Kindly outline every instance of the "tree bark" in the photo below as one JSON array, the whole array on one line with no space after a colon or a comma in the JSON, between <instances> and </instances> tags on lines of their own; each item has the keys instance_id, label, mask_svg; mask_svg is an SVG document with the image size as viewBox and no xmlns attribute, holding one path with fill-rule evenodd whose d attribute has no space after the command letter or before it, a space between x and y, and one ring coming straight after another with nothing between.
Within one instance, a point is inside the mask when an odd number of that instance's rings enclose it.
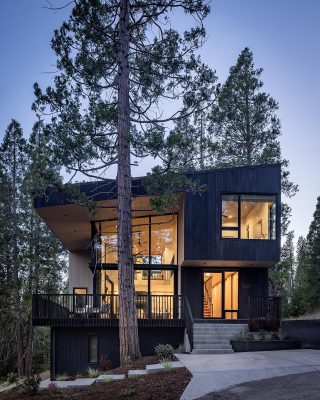
<instances>
[{"instance_id":1,"label":"tree bark","mask_svg":"<svg viewBox=\"0 0 320 400\"><path fill-rule=\"evenodd\" d=\"M134 273L132 253L132 238L131 232L132 228L131 213L131 176L130 153L130 129L129 106L129 66L128 61L129 43L129 0L120 0L119 41L118 64L118 171L117 175L118 193L118 266L119 288L119 328L120 350L120 360L123 365L129 358L133 360L140 357L138 330L136 311L134 285Z\"/></svg>"}]
</instances>

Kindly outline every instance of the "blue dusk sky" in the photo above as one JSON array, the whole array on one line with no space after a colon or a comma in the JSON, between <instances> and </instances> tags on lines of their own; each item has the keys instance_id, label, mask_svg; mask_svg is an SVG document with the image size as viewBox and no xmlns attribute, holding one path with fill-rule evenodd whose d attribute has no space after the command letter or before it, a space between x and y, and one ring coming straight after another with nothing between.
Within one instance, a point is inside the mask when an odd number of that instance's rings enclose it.
<instances>
[{"instance_id":1,"label":"blue dusk sky","mask_svg":"<svg viewBox=\"0 0 320 400\"><path fill-rule=\"evenodd\" d=\"M299 185L300 191L294 198L288 201L293 210L292 220L290 228L295 231L296 237L307 234L320 190L320 134L319 130L320 58L320 0L214 0L211 5L212 9L206 23L208 39L201 53L205 62L216 71L220 82L224 81L228 74L230 66L234 65L239 54L245 46L253 50L255 65L264 69L262 79L265 83L264 90L272 95L280 104L278 115L282 124L281 144L284 157L290 160L290 170L293 181ZM50 47L50 42L53 32L67 16L70 9L52 12L44 7L48 4L43 0L1 0L0 5L0 52L1 56L0 71L0 139L12 117L16 119L22 124L25 136L28 137L35 118L31 110L33 98L33 83L37 81L43 87L51 83L52 75L47 73L54 70L55 56ZM180 14L171 24L183 30L185 19ZM64 4L63 0L53 1L54 5Z\"/></svg>"}]
</instances>

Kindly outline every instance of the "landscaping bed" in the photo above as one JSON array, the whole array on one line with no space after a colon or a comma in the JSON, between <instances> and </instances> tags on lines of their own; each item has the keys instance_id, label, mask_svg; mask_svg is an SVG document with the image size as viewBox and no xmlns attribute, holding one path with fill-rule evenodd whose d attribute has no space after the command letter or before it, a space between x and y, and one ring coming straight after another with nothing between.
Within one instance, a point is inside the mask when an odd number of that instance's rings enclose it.
<instances>
[{"instance_id":1,"label":"landscaping bed","mask_svg":"<svg viewBox=\"0 0 320 400\"><path fill-rule=\"evenodd\" d=\"M111 381L100 383L95 383L90 386L83 388L76 388L62 389L54 388L39 391L36 395L30 396L23 394L19 389L15 389L8 392L0 394L0 400L18 399L33 400L63 399L64 398L75 400L84 399L89 400L124 399L128 398L138 400L172 400L179 399L191 379L191 374L186 368L178 368L165 372L161 372L132 377L119 381ZM154 356L149 357L144 357L129 364L128 366L114 369L107 372L109 374L127 374L128 370L140 369L144 369L146 365L154 364L158 362L158 358Z\"/></svg>"},{"instance_id":2,"label":"landscaping bed","mask_svg":"<svg viewBox=\"0 0 320 400\"><path fill-rule=\"evenodd\" d=\"M294 340L237 340L231 340L230 342L235 352L240 352L263 351L282 350L299 349L301 346L300 341Z\"/></svg>"}]
</instances>

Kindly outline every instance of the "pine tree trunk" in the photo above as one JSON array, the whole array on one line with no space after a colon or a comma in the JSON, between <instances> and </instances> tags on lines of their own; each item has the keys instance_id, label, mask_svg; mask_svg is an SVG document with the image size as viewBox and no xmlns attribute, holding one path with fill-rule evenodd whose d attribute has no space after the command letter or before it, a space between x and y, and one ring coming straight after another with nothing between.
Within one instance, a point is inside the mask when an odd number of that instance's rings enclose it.
<instances>
[{"instance_id":1,"label":"pine tree trunk","mask_svg":"<svg viewBox=\"0 0 320 400\"><path fill-rule=\"evenodd\" d=\"M30 225L29 229L31 234L29 238L29 276L28 289L30 298L32 298L33 289L35 285L35 269L33 265L36 256L38 258L38 252L34 243L34 237L39 238L37 234L34 230L35 225L34 222L34 212L33 207L31 202L30 217ZM25 352L25 374L27 377L31 376L32 372L33 353L34 337L34 328L32 324L32 308L30 308L28 320L27 331L27 346Z\"/></svg>"},{"instance_id":2,"label":"pine tree trunk","mask_svg":"<svg viewBox=\"0 0 320 400\"><path fill-rule=\"evenodd\" d=\"M119 42L118 65L118 172L117 176L118 192L118 266L119 288L119 328L120 350L120 358L121 364L125 363L129 357L133 360L140 357L139 341L136 311L134 287L134 273L132 253L132 241L131 232L132 228L131 213L131 176L130 153L130 141L129 96L129 67L128 63L129 41L129 35L128 31L129 21L129 0L120 0Z\"/></svg>"},{"instance_id":3,"label":"pine tree trunk","mask_svg":"<svg viewBox=\"0 0 320 400\"><path fill-rule=\"evenodd\" d=\"M14 302L15 324L15 337L16 343L17 365L17 371L19 376L23 376L23 352L21 330L21 320L20 297L20 290L18 268L18 246L17 215L17 189L16 185L17 163L16 155L17 151L15 142L13 165L12 168L12 234L12 264L14 283Z\"/></svg>"}]
</instances>

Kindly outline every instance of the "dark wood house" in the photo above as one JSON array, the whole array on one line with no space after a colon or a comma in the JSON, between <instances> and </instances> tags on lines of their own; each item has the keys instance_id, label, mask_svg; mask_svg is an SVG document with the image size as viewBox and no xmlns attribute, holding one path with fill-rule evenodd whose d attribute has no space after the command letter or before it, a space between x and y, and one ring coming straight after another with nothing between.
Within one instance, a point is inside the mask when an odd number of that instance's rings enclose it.
<instances>
[{"instance_id":1,"label":"dark wood house","mask_svg":"<svg viewBox=\"0 0 320 400\"><path fill-rule=\"evenodd\" d=\"M279 319L279 298L268 298L268 269L278 262L280 256L281 168L279 164L271 165L220 169L203 171L192 174L194 178L207 185L207 191L200 196L189 193L181 194L180 204L174 211L164 215L158 215L150 208L149 199L144 190L141 179L133 179L133 191L136 196L133 202L133 228L132 233L135 274L136 301L141 349L143 354L152 354L157 343L170 343L175 347L184 342L189 351L196 353L212 353L232 351L229 341L233 334L246 328L248 318L272 317ZM116 366L119 360L118 325L117 225L117 213L114 207L116 195L115 180L80 184L80 191L94 199L98 205L96 213L90 213L86 207L74 203L63 193L52 193L35 201L35 209L69 251L69 294L35 294L33 300L33 325L38 326L51 326L51 374L80 372L91 366L98 366L100 357L105 356ZM225 337L214 340L212 328L224 327ZM202 342L200 333L207 335Z\"/></svg>"}]
</instances>

